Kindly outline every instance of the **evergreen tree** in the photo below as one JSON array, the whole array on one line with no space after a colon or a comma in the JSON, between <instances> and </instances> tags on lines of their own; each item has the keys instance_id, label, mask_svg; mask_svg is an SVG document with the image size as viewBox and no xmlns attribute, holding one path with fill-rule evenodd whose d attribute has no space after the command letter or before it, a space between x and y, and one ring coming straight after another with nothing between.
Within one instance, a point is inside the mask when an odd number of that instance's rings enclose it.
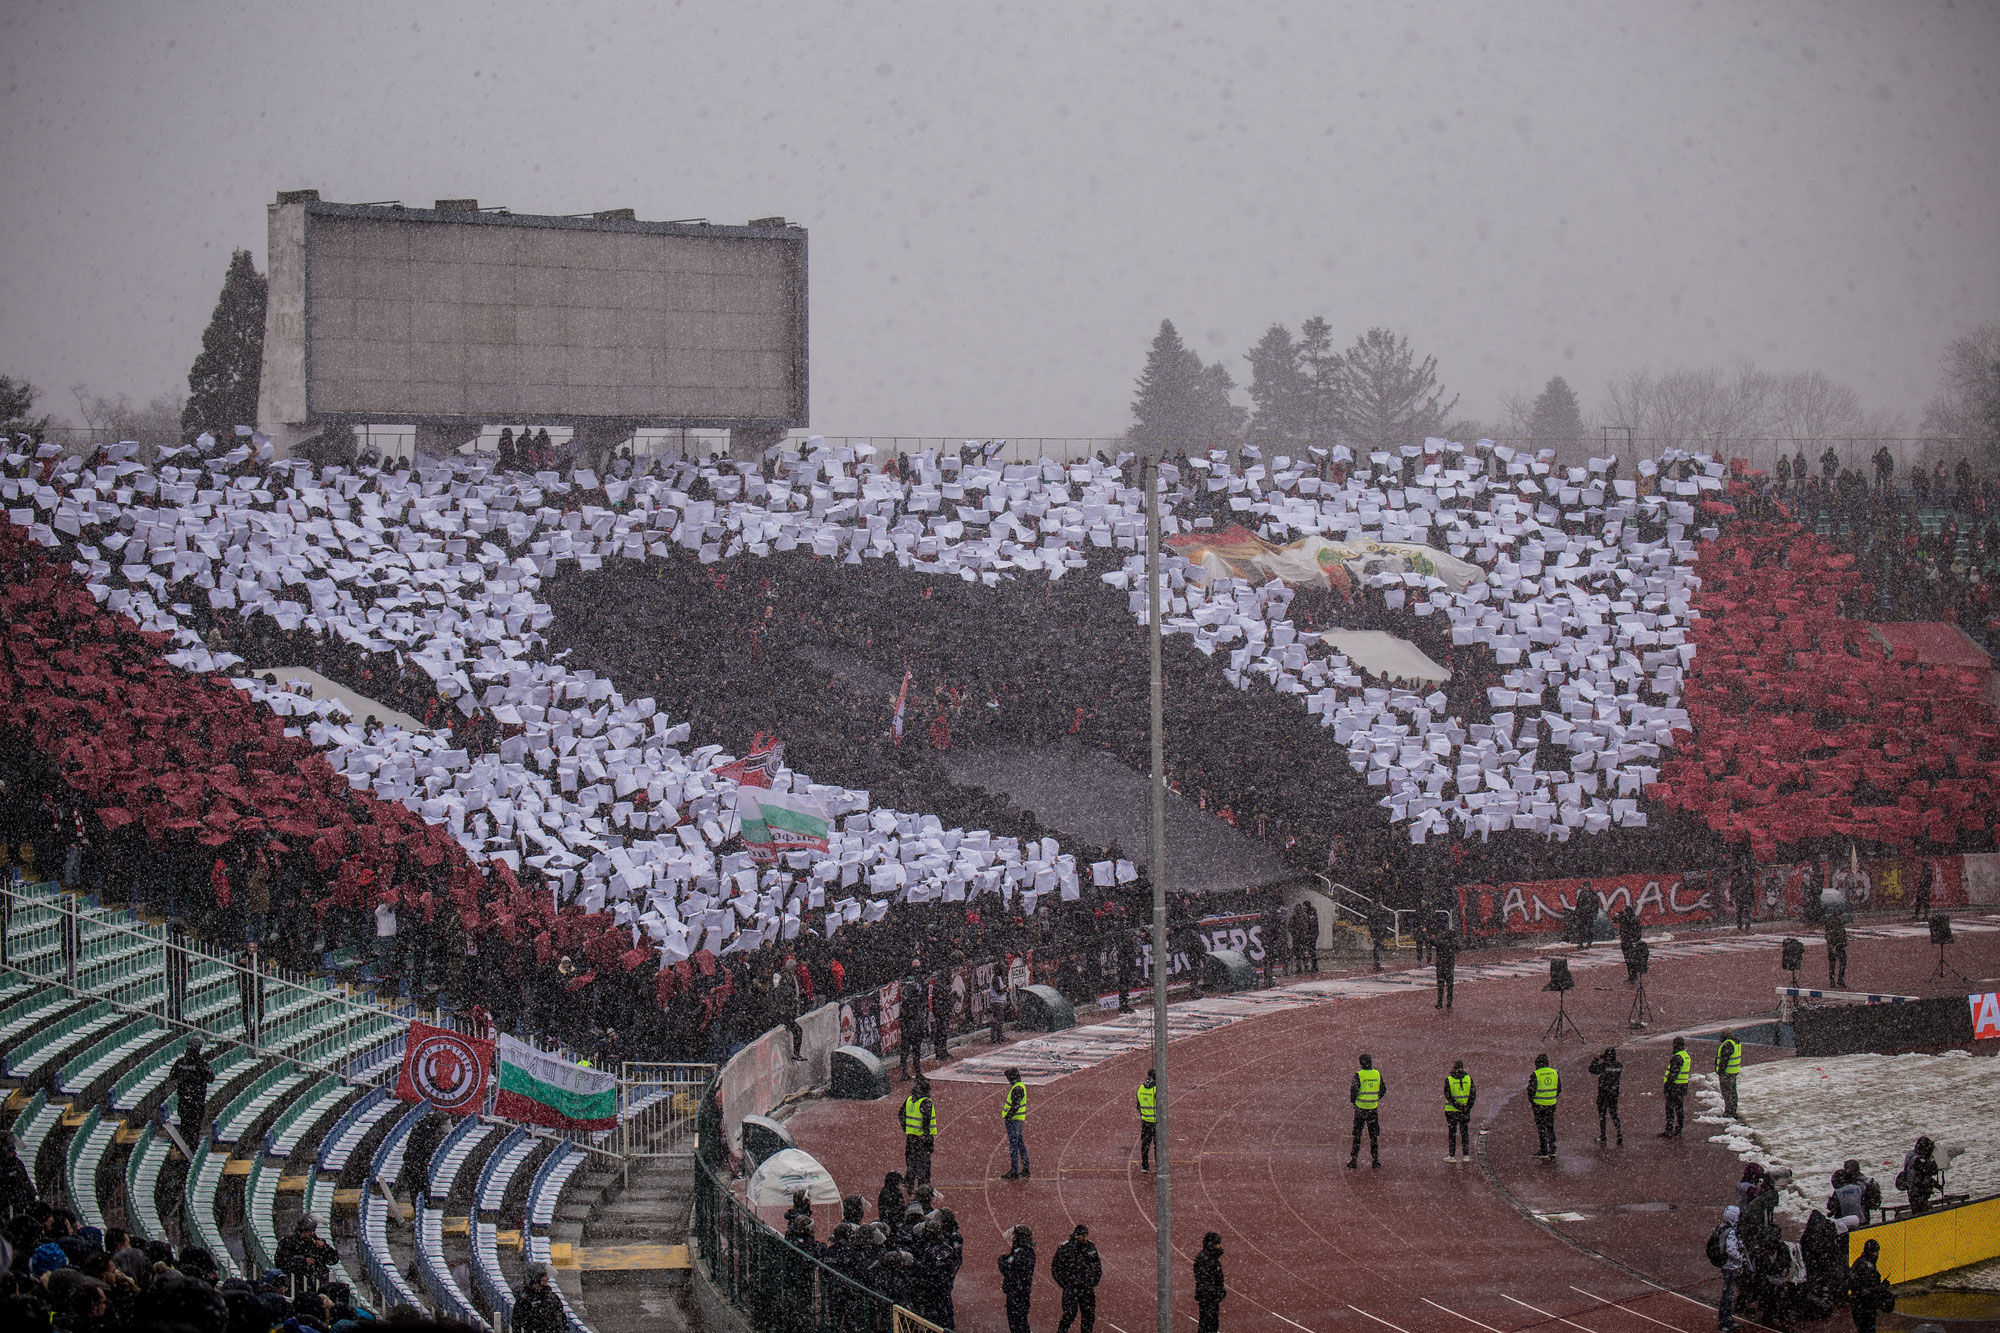
<instances>
[{"instance_id":1,"label":"evergreen tree","mask_svg":"<svg viewBox=\"0 0 2000 1333\"><path fill-rule=\"evenodd\" d=\"M1561 376L1549 380L1533 406L1528 423L1531 447L1538 451L1545 448L1560 450L1577 448L1583 443L1586 429L1575 393Z\"/></svg>"},{"instance_id":2,"label":"evergreen tree","mask_svg":"<svg viewBox=\"0 0 2000 1333\"><path fill-rule=\"evenodd\" d=\"M1132 402L1134 422L1127 434L1136 441L1166 444L1216 442L1235 438L1241 431L1246 413L1230 399L1235 383L1221 363L1208 367L1184 344L1170 320L1163 320L1151 347Z\"/></svg>"},{"instance_id":3,"label":"evergreen tree","mask_svg":"<svg viewBox=\"0 0 2000 1333\"><path fill-rule=\"evenodd\" d=\"M1305 440L1326 444L1334 442L1336 434L1337 406L1341 393L1342 359L1333 349L1330 324L1323 317L1315 316L1306 320L1301 328L1299 351L1303 395L1300 425Z\"/></svg>"},{"instance_id":4,"label":"evergreen tree","mask_svg":"<svg viewBox=\"0 0 2000 1333\"><path fill-rule=\"evenodd\" d=\"M1248 392L1253 404L1245 440L1257 444L1277 444L1305 439L1306 380L1302 374L1299 349L1288 329L1274 323L1246 356L1252 370Z\"/></svg>"},{"instance_id":5,"label":"evergreen tree","mask_svg":"<svg viewBox=\"0 0 2000 1333\"><path fill-rule=\"evenodd\" d=\"M1406 339L1379 327L1367 331L1340 357L1338 394L1332 423L1341 439L1360 451L1390 449L1423 441L1442 432L1458 397L1445 402L1436 382L1434 357L1416 364Z\"/></svg>"},{"instance_id":6,"label":"evergreen tree","mask_svg":"<svg viewBox=\"0 0 2000 1333\"><path fill-rule=\"evenodd\" d=\"M256 425L267 292L266 278L257 273L248 250L234 251L218 301L203 337L203 347L188 376L189 396L181 418L182 439L190 442L206 430L221 440L229 437L237 425Z\"/></svg>"},{"instance_id":7,"label":"evergreen tree","mask_svg":"<svg viewBox=\"0 0 2000 1333\"><path fill-rule=\"evenodd\" d=\"M46 415L39 418L30 417L38 391L26 380L16 380L6 376L0 376L0 443L11 444L15 436L25 434L40 439L47 431L49 420Z\"/></svg>"}]
</instances>

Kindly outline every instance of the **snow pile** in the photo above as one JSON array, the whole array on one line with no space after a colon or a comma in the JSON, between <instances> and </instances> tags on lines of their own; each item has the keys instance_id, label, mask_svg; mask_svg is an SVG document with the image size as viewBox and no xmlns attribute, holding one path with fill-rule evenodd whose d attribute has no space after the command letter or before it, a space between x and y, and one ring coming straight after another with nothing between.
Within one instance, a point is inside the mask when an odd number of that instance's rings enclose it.
<instances>
[{"instance_id":1,"label":"snow pile","mask_svg":"<svg viewBox=\"0 0 2000 1333\"><path fill-rule=\"evenodd\" d=\"M1800 1058L1745 1066L1738 1079L1740 1122L1731 1124L1720 1115L1721 1100L1711 1075L1699 1092L1708 1113L1699 1118L1705 1123L1729 1126L1711 1138L1735 1151L1742 1160L1791 1168L1795 1177L1783 1192L1779 1215L1802 1224L1813 1208L1825 1209L1831 1173L1852 1157L1880 1184L1886 1205L1905 1204L1907 1197L1892 1181L1919 1134L1932 1137L1942 1164L1950 1147L1966 1150L1945 1168L1946 1190L1978 1197L2000 1193L2000 1058L1952 1050L1935 1055L1856 1055L1822 1059Z\"/></svg>"}]
</instances>

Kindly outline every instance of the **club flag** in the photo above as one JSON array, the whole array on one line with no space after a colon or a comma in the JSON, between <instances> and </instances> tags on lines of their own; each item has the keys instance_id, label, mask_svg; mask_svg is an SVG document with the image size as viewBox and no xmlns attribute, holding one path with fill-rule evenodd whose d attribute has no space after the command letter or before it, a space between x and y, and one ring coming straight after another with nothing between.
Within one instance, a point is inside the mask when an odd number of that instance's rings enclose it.
<instances>
[{"instance_id":1,"label":"club flag","mask_svg":"<svg viewBox=\"0 0 2000 1333\"><path fill-rule=\"evenodd\" d=\"M754 861L763 864L775 863L784 852L809 850L825 853L829 848L830 820L822 800L802 794L745 787L739 790L738 805L742 836Z\"/></svg>"},{"instance_id":2,"label":"club flag","mask_svg":"<svg viewBox=\"0 0 2000 1333\"><path fill-rule=\"evenodd\" d=\"M711 770L714 775L736 781L739 785L769 788L782 765L785 745L775 737L759 732L755 737L750 753L742 758Z\"/></svg>"},{"instance_id":3,"label":"club flag","mask_svg":"<svg viewBox=\"0 0 2000 1333\"><path fill-rule=\"evenodd\" d=\"M523 1123L561 1129L603 1130L617 1125L616 1075L573 1063L537 1050L502 1032L497 1038L498 1082L493 1115Z\"/></svg>"},{"instance_id":4,"label":"club flag","mask_svg":"<svg viewBox=\"0 0 2000 1333\"><path fill-rule=\"evenodd\" d=\"M892 723L892 735L896 744L900 745L903 734L904 718L908 687L911 676L911 669L907 666L896 701Z\"/></svg>"},{"instance_id":5,"label":"club flag","mask_svg":"<svg viewBox=\"0 0 2000 1333\"><path fill-rule=\"evenodd\" d=\"M438 1110L460 1115L480 1112L495 1059L495 1043L412 1020L395 1095L405 1101L428 1102Z\"/></svg>"}]
</instances>

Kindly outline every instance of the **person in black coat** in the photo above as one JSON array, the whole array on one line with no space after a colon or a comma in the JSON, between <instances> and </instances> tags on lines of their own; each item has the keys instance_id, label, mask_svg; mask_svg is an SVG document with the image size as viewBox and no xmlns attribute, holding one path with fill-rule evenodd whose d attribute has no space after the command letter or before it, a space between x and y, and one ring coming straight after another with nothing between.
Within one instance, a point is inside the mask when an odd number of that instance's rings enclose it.
<instances>
[{"instance_id":1,"label":"person in black coat","mask_svg":"<svg viewBox=\"0 0 2000 1333\"><path fill-rule=\"evenodd\" d=\"M1622 1124L1619 1114L1619 1105L1623 1067L1615 1048L1606 1048L1602 1054L1590 1063L1589 1072L1597 1078L1597 1110L1600 1127L1599 1142L1606 1142L1606 1115L1615 1131L1617 1146L1622 1146Z\"/></svg>"},{"instance_id":2,"label":"person in black coat","mask_svg":"<svg viewBox=\"0 0 2000 1333\"><path fill-rule=\"evenodd\" d=\"M1053 1255L1050 1275L1062 1291L1061 1318L1057 1333L1066 1333L1074 1321L1081 1317L1081 1333L1093 1333L1095 1318L1095 1289L1102 1277L1102 1265L1098 1250L1088 1238L1088 1226L1078 1225L1073 1230L1070 1237Z\"/></svg>"},{"instance_id":3,"label":"person in black coat","mask_svg":"<svg viewBox=\"0 0 2000 1333\"><path fill-rule=\"evenodd\" d=\"M170 1070L170 1079L176 1090L181 1135L189 1152L195 1150L203 1121L208 1097L208 1089L213 1080L213 1071L203 1052L202 1039L190 1036L185 1052L175 1061Z\"/></svg>"},{"instance_id":4,"label":"person in black coat","mask_svg":"<svg viewBox=\"0 0 2000 1333\"><path fill-rule=\"evenodd\" d=\"M1011 1248L997 1259L1005 1302L1009 1333L1029 1333L1029 1317L1036 1263L1031 1227L1017 1224L1011 1231Z\"/></svg>"},{"instance_id":5,"label":"person in black coat","mask_svg":"<svg viewBox=\"0 0 2000 1333\"><path fill-rule=\"evenodd\" d=\"M26 1211L35 1203L36 1191L28 1165L18 1155L16 1141L11 1133L0 1133L0 1221Z\"/></svg>"},{"instance_id":6,"label":"person in black coat","mask_svg":"<svg viewBox=\"0 0 2000 1333\"><path fill-rule=\"evenodd\" d=\"M549 1270L545 1264L535 1263L528 1266L524 1284L516 1297L511 1324L514 1333L565 1333L567 1323L560 1299L550 1285Z\"/></svg>"},{"instance_id":7,"label":"person in black coat","mask_svg":"<svg viewBox=\"0 0 2000 1333\"><path fill-rule=\"evenodd\" d=\"M1445 914L1439 913L1429 930L1431 947L1433 951L1437 992L1437 999L1434 1005L1448 1010L1452 1008L1455 988L1455 960L1459 947L1457 932Z\"/></svg>"},{"instance_id":8,"label":"person in black coat","mask_svg":"<svg viewBox=\"0 0 2000 1333\"><path fill-rule=\"evenodd\" d=\"M1204 1237L1202 1247L1192 1264L1195 1289L1195 1298L1199 1312L1198 1333L1219 1333L1219 1306L1227 1294L1221 1261L1223 1254L1219 1233L1210 1231Z\"/></svg>"}]
</instances>

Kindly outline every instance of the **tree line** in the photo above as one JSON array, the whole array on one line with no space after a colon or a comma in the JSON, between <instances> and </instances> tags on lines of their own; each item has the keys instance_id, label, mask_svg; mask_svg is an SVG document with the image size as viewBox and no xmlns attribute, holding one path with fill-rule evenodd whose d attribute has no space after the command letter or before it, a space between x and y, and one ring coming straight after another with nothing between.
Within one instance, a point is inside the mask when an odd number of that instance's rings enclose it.
<instances>
[{"instance_id":1,"label":"tree line","mask_svg":"<svg viewBox=\"0 0 2000 1333\"><path fill-rule=\"evenodd\" d=\"M1344 444L1360 452L1398 448L1438 435L1464 442L1487 437L1574 459L1633 438L1649 448L1678 447L1740 453L1756 442L1901 438L1908 432L1902 419L1865 409L1858 394L1820 371L1770 372L1745 361L1728 366L1631 371L1608 382L1597 410L1589 413L1563 376L1550 377L1538 394L1505 395L1497 420L1453 418L1459 399L1439 386L1435 357L1417 357L1406 336L1373 326L1345 348L1336 348L1329 321L1315 315L1297 329L1273 323L1244 357L1249 367L1246 407L1236 399L1237 382L1224 362L1207 364L1185 344L1171 320L1162 320L1137 382L1127 437L1140 442L1242 443L1268 447ZM1951 341L1942 360L1939 391L1924 413L1922 435L1962 442L1966 451L2000 464L2000 324L1982 326Z\"/></svg>"}]
</instances>

